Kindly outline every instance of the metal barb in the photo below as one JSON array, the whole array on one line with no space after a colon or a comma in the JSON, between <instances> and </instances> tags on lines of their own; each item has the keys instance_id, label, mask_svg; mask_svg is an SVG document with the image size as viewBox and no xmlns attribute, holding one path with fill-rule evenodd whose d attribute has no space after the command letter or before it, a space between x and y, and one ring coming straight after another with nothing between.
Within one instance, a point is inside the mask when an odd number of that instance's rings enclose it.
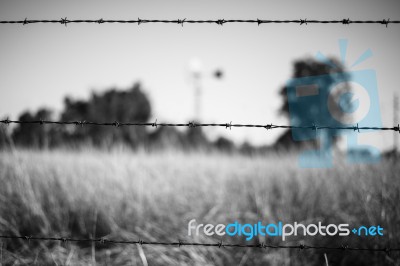
<instances>
[{"instance_id":1,"label":"metal barb","mask_svg":"<svg viewBox=\"0 0 400 266\"><path fill-rule=\"evenodd\" d=\"M343 19L342 22L344 25L349 25L351 22L349 18L345 19Z\"/></svg>"},{"instance_id":2,"label":"metal barb","mask_svg":"<svg viewBox=\"0 0 400 266\"><path fill-rule=\"evenodd\" d=\"M217 24L222 26L225 22L226 23L227 22L223 19L220 19L216 21Z\"/></svg>"},{"instance_id":3,"label":"metal barb","mask_svg":"<svg viewBox=\"0 0 400 266\"><path fill-rule=\"evenodd\" d=\"M302 20L304 19L300 19L300 25L304 25L303 24L307 25L307 17L306 19Z\"/></svg>"},{"instance_id":4,"label":"metal barb","mask_svg":"<svg viewBox=\"0 0 400 266\"><path fill-rule=\"evenodd\" d=\"M183 25L186 20L186 18L182 20L178 19L177 23L180 24L181 24L182 28L183 26Z\"/></svg>"},{"instance_id":5,"label":"metal barb","mask_svg":"<svg viewBox=\"0 0 400 266\"><path fill-rule=\"evenodd\" d=\"M74 124L76 125L80 125L82 128L85 123L86 125L86 121L84 120L80 121L75 121Z\"/></svg>"},{"instance_id":6,"label":"metal barb","mask_svg":"<svg viewBox=\"0 0 400 266\"><path fill-rule=\"evenodd\" d=\"M386 27L387 29L389 22L390 24L390 18L386 19L388 20L383 19L382 24L384 24Z\"/></svg>"},{"instance_id":7,"label":"metal barb","mask_svg":"<svg viewBox=\"0 0 400 266\"><path fill-rule=\"evenodd\" d=\"M391 251L390 247L386 247L384 250L387 255L390 255Z\"/></svg>"},{"instance_id":8,"label":"metal barb","mask_svg":"<svg viewBox=\"0 0 400 266\"><path fill-rule=\"evenodd\" d=\"M359 134L360 131L358 122L357 125L353 127L353 130L358 132Z\"/></svg>"},{"instance_id":9,"label":"metal barb","mask_svg":"<svg viewBox=\"0 0 400 266\"><path fill-rule=\"evenodd\" d=\"M267 247L265 243L263 242L262 241L259 245L260 248L266 249Z\"/></svg>"},{"instance_id":10,"label":"metal barb","mask_svg":"<svg viewBox=\"0 0 400 266\"><path fill-rule=\"evenodd\" d=\"M7 119L6 117L6 119L2 121L2 122L8 126L11 122L8 117Z\"/></svg>"},{"instance_id":11,"label":"metal barb","mask_svg":"<svg viewBox=\"0 0 400 266\"><path fill-rule=\"evenodd\" d=\"M197 125L196 126L195 122L189 122L188 125L189 128L195 128Z\"/></svg>"},{"instance_id":12,"label":"metal barb","mask_svg":"<svg viewBox=\"0 0 400 266\"><path fill-rule=\"evenodd\" d=\"M65 18L61 18L60 23L65 25L66 27L68 22L67 18L66 16Z\"/></svg>"}]
</instances>

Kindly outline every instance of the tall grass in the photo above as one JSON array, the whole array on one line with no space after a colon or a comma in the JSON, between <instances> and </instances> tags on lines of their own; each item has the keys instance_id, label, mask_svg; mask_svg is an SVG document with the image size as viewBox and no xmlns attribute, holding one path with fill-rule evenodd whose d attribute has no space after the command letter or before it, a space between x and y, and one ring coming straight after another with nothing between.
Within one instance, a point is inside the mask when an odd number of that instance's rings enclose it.
<instances>
[{"instance_id":1,"label":"tall grass","mask_svg":"<svg viewBox=\"0 0 400 266\"><path fill-rule=\"evenodd\" d=\"M362 247L400 246L400 210L398 206L400 198L399 164L385 161L375 165L350 165L338 161L333 169L298 169L296 155L285 155L248 157L217 154L169 152L155 153L116 151L106 153L92 150L82 151L49 151L43 152L22 150L11 153L0 151L0 234L44 236L99 237L153 241L189 241L217 243L219 238L187 235L187 224L192 219L205 223L229 223L237 220L243 223L254 223L258 221L269 223L281 221L285 223L301 222L306 223L348 223L352 225L381 225L384 229L384 237L290 237L284 242L279 238L255 238L249 242L243 237L223 237L223 242L246 243L299 244L339 246L343 244ZM0 240L2 265L16 264L61 265L325 265L325 253L330 265L394 265L400 262L399 254L372 253L368 252L298 250L218 248L202 247L179 247L85 244Z\"/></svg>"}]
</instances>

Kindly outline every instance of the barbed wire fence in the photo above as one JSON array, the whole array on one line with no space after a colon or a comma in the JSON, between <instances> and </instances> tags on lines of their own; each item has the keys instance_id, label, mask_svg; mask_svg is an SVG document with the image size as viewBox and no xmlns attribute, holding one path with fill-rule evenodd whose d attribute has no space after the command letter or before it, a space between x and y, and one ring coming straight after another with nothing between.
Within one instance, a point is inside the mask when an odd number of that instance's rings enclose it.
<instances>
[{"instance_id":1,"label":"barbed wire fence","mask_svg":"<svg viewBox=\"0 0 400 266\"><path fill-rule=\"evenodd\" d=\"M362 130L391 131L396 131L400 133L400 125L389 127L360 126L358 124L350 126L339 126L319 125L315 124L304 126L283 125L267 124L236 124L231 122L227 123L198 123L194 122L182 123L160 123L155 120L155 122L120 122L116 121L112 122L96 122L83 120L71 121L59 121L39 120L25 121L4 119L6 120L0 120L0 123L7 125L12 124L31 124L44 125L48 124L59 125L93 126L101 126L124 127L128 126L145 127L186 127L190 128L203 127L223 127L227 129L238 128L263 128L268 130L277 129L287 129L310 130L350 130L358 132Z\"/></svg>"},{"instance_id":2,"label":"barbed wire fence","mask_svg":"<svg viewBox=\"0 0 400 266\"><path fill-rule=\"evenodd\" d=\"M35 24L60 24L66 26L69 24L113 24L117 23L126 24L160 24L160 23L181 25L188 24L215 24L221 26L227 24L255 24L259 26L263 24L296 24L300 25L319 24L340 24L344 25L357 24L372 24L383 25L387 28L391 24L400 24L400 20L380 19L382 20L353 20L349 18L334 20L303 19L285 20L251 19L210 19L206 20L182 19L166 20L168 19L142 19L138 18L133 20L113 19L69 19L66 17L59 19L39 19L35 20L26 18L22 20L0 20L0 24L18 24L22 25ZM49 241L67 243L96 243L100 244L141 245L180 247L191 246L225 248L243 248L266 249L287 249L310 250L326 250L362 252L366 251L371 252L383 252L387 254L400 251L400 247L390 247L390 246L370 248L358 247L352 247L347 245L335 246L314 246L302 244L296 245L273 245L264 243L256 244L237 244L220 242L214 243L185 242L179 240L175 242L164 242L136 240L124 240L101 238L77 238L46 236L34 236L0 235L0 240L21 240L29 242L32 241ZM231 122L227 123L198 123L194 122L182 123L169 123L149 122L145 123L125 122L113 121L115 122L97 122L81 120L73 121L58 121L40 120L26 121L3 119L0 123L5 125L16 124L29 124L44 125L48 124L59 125L92 126L101 126L124 127L128 126L145 127L186 127L190 128L203 127L223 127L227 129L238 128L263 128L268 130L277 129L320 130L351 130L357 132L364 130L391 131L400 132L400 124L389 127L359 126L359 124L339 127L335 126L313 124L304 126L281 125L271 124L236 124Z\"/></svg>"},{"instance_id":3,"label":"barbed wire fence","mask_svg":"<svg viewBox=\"0 0 400 266\"><path fill-rule=\"evenodd\" d=\"M65 17L60 19L39 19L35 20L26 18L22 20L0 20L0 24L20 24L24 25L31 24L36 24L53 23L67 26L67 24L80 24L84 23L95 24L111 24L115 23L130 24L135 24L139 25L143 24L154 23L177 24L182 26L185 24L215 24L220 25L236 23L240 23L255 24L259 25L264 24L297 24L301 25L316 24L341 24L345 25L356 24L379 24L387 26L390 24L400 24L400 20L380 19L382 20L353 20L349 18L334 20L302 19L288 19L282 20L256 19L210 19L206 20L182 19L175 19L171 20L165 19L141 19L139 18L131 20L117 19L69 19Z\"/></svg>"},{"instance_id":4,"label":"barbed wire fence","mask_svg":"<svg viewBox=\"0 0 400 266\"><path fill-rule=\"evenodd\" d=\"M302 244L296 245L275 245L267 244L263 242L259 244L241 244L225 243L221 241L217 243L210 243L188 242L179 240L175 242L163 242L136 240L121 240L102 238L85 238L77 239L79 238L56 237L44 237L22 236L18 236L0 235L0 239L10 239L28 241L26 242L35 241L52 241L64 243L72 242L77 243L88 243L111 244L133 245L136 244L142 245L182 247L187 246L215 247L222 248L245 248L268 249L287 249L310 250L319 250L352 251L361 252L365 251L374 252L384 252L388 254L392 252L399 252L400 248L383 247L379 248L366 248L352 247L347 245L335 246L314 246Z\"/></svg>"}]
</instances>

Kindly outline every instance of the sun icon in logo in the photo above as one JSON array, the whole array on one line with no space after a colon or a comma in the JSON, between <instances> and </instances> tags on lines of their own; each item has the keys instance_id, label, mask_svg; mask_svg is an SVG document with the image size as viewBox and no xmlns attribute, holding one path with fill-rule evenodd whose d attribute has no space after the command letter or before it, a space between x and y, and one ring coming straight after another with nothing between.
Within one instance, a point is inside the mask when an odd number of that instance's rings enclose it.
<instances>
[{"instance_id":1,"label":"sun icon in logo","mask_svg":"<svg viewBox=\"0 0 400 266\"><path fill-rule=\"evenodd\" d=\"M362 121L367 115L370 109L371 100L368 91L360 83L352 81L342 81L344 82L337 83L330 89L327 101L327 105L331 116L339 122L346 125L350 125ZM339 42L340 55L342 64L346 66L346 59L348 43L347 39L341 39ZM350 69L365 61L373 55L371 49L367 49L364 53L361 54L355 62L351 64ZM319 51L316 56L317 60L321 61L337 69L339 68L337 65L321 53Z\"/></svg>"}]
</instances>

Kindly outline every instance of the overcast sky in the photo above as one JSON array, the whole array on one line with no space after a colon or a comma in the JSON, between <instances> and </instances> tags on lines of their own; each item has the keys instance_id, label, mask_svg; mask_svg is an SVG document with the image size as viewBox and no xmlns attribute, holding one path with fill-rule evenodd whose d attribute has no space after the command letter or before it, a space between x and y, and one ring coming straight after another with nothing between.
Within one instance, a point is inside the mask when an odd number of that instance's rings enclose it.
<instances>
[{"instance_id":1,"label":"overcast sky","mask_svg":"<svg viewBox=\"0 0 400 266\"><path fill-rule=\"evenodd\" d=\"M67 95L77 98L88 98L91 91L101 92L112 87L123 89L130 88L134 82L140 81L152 102L152 117L158 121L187 122L194 117L194 89L188 81L188 65L192 58L198 58L202 63L205 76L203 83L203 122L264 123L287 124L288 120L278 115L277 110L282 102L277 93L292 74L292 64L294 60L314 56L318 52L331 56L340 57L338 39L348 39L347 61L350 66L367 48L372 50L374 56L351 70L374 69L377 74L382 120L384 125L393 126L392 98L395 91L399 91L398 81L400 56L400 25L392 24L387 28L382 25L328 25L266 24L258 26L254 24L226 24L222 26L211 24L186 24L182 27L174 24L70 24L66 27L58 24L35 24L31 25L0 25L0 117L9 116L16 119L23 110L35 110L42 105L59 112L62 107L63 98ZM58 19L66 17L70 19L179 19L301 19L385 19L400 20L400 5L398 1L281 1L61 1L1 1L0 6L0 19ZM269 131L251 128L226 130L220 129L208 129L211 137L224 134L240 142L247 140L255 144L270 144L282 131ZM391 147L393 140L391 131L360 134L360 140L384 148ZM223 80L215 80L210 73L219 67L226 73Z\"/></svg>"}]
</instances>

